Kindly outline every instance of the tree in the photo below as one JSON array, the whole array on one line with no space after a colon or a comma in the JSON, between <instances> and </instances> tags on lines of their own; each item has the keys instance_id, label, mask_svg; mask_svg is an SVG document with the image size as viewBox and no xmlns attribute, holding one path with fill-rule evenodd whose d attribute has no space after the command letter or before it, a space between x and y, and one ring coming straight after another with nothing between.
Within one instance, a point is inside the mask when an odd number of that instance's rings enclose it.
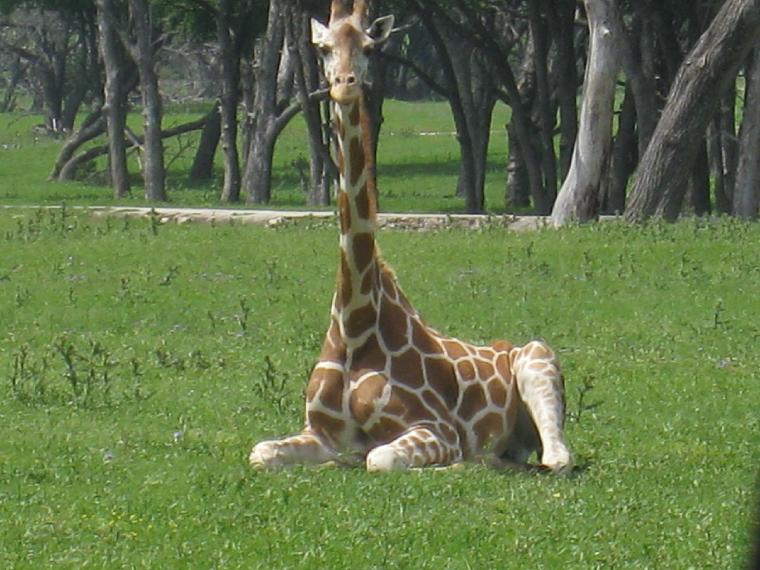
<instances>
[{"instance_id":1,"label":"tree","mask_svg":"<svg viewBox=\"0 0 760 570\"><path fill-rule=\"evenodd\" d=\"M97 59L95 13L93 4L84 0L72 0L24 2L17 0L0 1L0 14L7 13L6 17L0 17L0 53L4 52L13 58L9 61L12 73L6 94L6 100L0 106L0 110L10 106L15 89L21 84L34 95L36 109L44 109L46 127L53 133L67 132L72 129L77 112L83 102L99 93L100 80ZM0 56L0 70L2 65L4 57Z\"/></svg>"},{"instance_id":2,"label":"tree","mask_svg":"<svg viewBox=\"0 0 760 570\"><path fill-rule=\"evenodd\" d=\"M590 46L585 78L579 130L569 172L562 186L552 211L552 222L556 227L574 220L584 222L596 218L599 210L599 193L600 185L609 154L611 139L614 98L619 61L616 43L620 33L616 30L617 18L614 0L585 0L590 32Z\"/></svg>"},{"instance_id":3,"label":"tree","mask_svg":"<svg viewBox=\"0 0 760 570\"><path fill-rule=\"evenodd\" d=\"M673 84L670 95L636 175L632 192L625 216L627 220L637 222L657 214L668 220L675 220L680 211L689 175L707 125L728 83L733 77L760 35L760 0L727 0L688 56L684 59Z\"/></svg>"},{"instance_id":4,"label":"tree","mask_svg":"<svg viewBox=\"0 0 760 570\"><path fill-rule=\"evenodd\" d=\"M287 13L287 3L282 0L270 0L266 34L258 40L255 55L254 73L256 80L253 107L254 111L252 135L249 145L243 179L243 187L247 192L249 201L255 203L268 203L271 197L272 163L275 143L280 132L300 109L299 103L289 103L277 87L286 82L286 77L290 75L289 84L293 81L292 70L286 64L293 62L287 56L288 51L285 41L285 20Z\"/></svg>"},{"instance_id":5,"label":"tree","mask_svg":"<svg viewBox=\"0 0 760 570\"><path fill-rule=\"evenodd\" d=\"M750 220L757 219L760 202L760 162L758 158L758 150L760 146L760 48L755 47L751 64L747 67L744 115L740 133L739 156L735 191L733 197L733 213L738 217Z\"/></svg>"},{"instance_id":6,"label":"tree","mask_svg":"<svg viewBox=\"0 0 760 570\"><path fill-rule=\"evenodd\" d=\"M109 166L111 182L116 198L122 198L130 195L130 185L127 164L125 134L126 122L126 102L127 94L124 89L126 82L124 75L128 65L128 59L124 49L119 40L113 19L113 15L116 8L114 0L97 0L99 37L99 45L106 76L104 88L104 112L106 117L109 151Z\"/></svg>"},{"instance_id":7,"label":"tree","mask_svg":"<svg viewBox=\"0 0 760 570\"><path fill-rule=\"evenodd\" d=\"M129 0L129 12L134 25L135 41L131 42L123 33L122 40L131 51L139 72L143 109L145 143L144 147L143 164L144 191L146 199L153 201L166 201L164 151L161 133L162 109L162 101L156 73L155 51L159 45L154 18L150 6L146 0Z\"/></svg>"}]
</instances>

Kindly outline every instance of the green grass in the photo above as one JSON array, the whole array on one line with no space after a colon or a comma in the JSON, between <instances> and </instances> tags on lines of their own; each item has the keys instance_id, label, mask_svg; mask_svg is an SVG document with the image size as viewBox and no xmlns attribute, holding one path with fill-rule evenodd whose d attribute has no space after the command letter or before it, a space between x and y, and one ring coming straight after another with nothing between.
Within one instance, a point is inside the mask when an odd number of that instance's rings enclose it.
<instances>
[{"instance_id":1,"label":"green grass","mask_svg":"<svg viewBox=\"0 0 760 570\"><path fill-rule=\"evenodd\" d=\"M459 148L453 133L455 129L448 105L442 102L410 103L388 100L384 107L385 120L379 151L379 172L382 209L386 211L461 212L465 210L464 199L455 195L459 163ZM0 115L0 203L33 205L66 203L72 205L144 204L138 166L132 154L129 171L133 174L133 197L116 202L104 181L105 158L99 159L85 182L63 183L47 181L62 141L34 131L34 126L42 122L39 116L12 113ZM167 141L168 189L170 202L174 205L197 206L218 206L222 172L221 155L217 152L216 181L198 188L188 187L187 179L199 132ZM305 199L293 161L309 159L303 120L298 116L288 126L278 140L273 169L273 200L267 207L288 209L305 208ZM494 114L486 190L487 208L496 213L504 212L504 166L506 159L505 127L510 111L500 104ZM179 107L163 119L165 129L196 118L204 111L195 108L193 114ZM136 133L142 131L139 114L132 114L129 121Z\"/></svg>"},{"instance_id":2,"label":"green grass","mask_svg":"<svg viewBox=\"0 0 760 570\"><path fill-rule=\"evenodd\" d=\"M559 351L567 376L569 405L568 438L581 469L568 478L489 470L483 467L372 476L359 469L297 469L281 473L250 472L245 456L256 441L300 429L305 379L326 326L337 255L337 232L332 223L293 224L276 229L236 225L159 225L150 221L98 220L59 211L15 213L0 211L0 521L0 568L160 567L252 568L740 568L746 557L760 455L758 414L760 226L729 221L634 227L610 224L516 235L495 227L473 232L450 230L428 233L384 231L380 240L407 293L433 326L471 340L545 338Z\"/></svg>"}]
</instances>

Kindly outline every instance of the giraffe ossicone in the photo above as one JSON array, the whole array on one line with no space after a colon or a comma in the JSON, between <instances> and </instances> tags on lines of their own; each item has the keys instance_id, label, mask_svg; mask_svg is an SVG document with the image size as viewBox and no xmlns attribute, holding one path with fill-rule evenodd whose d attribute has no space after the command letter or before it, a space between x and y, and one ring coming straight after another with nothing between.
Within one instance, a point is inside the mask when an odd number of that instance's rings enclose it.
<instances>
[{"instance_id":1,"label":"giraffe ossicone","mask_svg":"<svg viewBox=\"0 0 760 570\"><path fill-rule=\"evenodd\" d=\"M328 329L319 358L307 384L305 429L298 435L256 444L248 459L254 468L280 468L298 464L319 464L337 461L346 456L363 458L368 471L393 471L435 465L451 465L465 460L491 456L522 464L536 451L541 465L556 472L573 468L563 431L565 412L564 383L557 359L550 347L536 340L518 348L503 340L481 347L442 334L427 326L404 294L392 269L382 260L375 242L377 207L374 156L363 95L368 54L391 34L393 16L385 16L367 27L365 1L356 0L351 11L341 0L333 0L328 26L312 20L312 40L321 53L333 107L339 172L338 211L340 221L339 264Z\"/></svg>"}]
</instances>

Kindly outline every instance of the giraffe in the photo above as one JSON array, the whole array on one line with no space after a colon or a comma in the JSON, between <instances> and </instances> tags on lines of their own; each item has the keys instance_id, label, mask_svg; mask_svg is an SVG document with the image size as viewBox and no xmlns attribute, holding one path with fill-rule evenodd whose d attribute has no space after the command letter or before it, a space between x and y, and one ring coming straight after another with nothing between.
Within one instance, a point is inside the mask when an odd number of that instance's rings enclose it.
<instances>
[{"instance_id":1,"label":"giraffe","mask_svg":"<svg viewBox=\"0 0 760 570\"><path fill-rule=\"evenodd\" d=\"M477 346L442 334L427 326L401 289L392 268L382 259L376 241L377 206L374 155L368 130L368 118L363 95L368 51L380 45L392 32L393 15L380 18L367 28L365 1L355 0L352 12L339 0L333 0L328 26L312 19L312 41L321 53L333 108L339 172L338 211L340 230L337 281L331 308L330 323L320 355L307 384L305 428L299 435L258 443L248 457L253 468L278 468L298 464L319 464L348 459L365 462L367 471L392 471L433 465L444 466L482 457L497 457L523 465L535 450L543 467L560 473L572 468L571 456L564 439L564 381L554 352L540 340L519 347L502 340L487 346Z\"/></svg>"}]
</instances>

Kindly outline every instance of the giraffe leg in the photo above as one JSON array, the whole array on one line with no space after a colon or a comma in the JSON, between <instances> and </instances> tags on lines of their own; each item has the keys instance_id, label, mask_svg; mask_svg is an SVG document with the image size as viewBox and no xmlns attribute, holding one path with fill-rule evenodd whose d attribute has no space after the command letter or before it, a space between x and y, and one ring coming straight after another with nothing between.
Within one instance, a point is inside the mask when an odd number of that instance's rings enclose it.
<instances>
[{"instance_id":1,"label":"giraffe leg","mask_svg":"<svg viewBox=\"0 0 760 570\"><path fill-rule=\"evenodd\" d=\"M412 428L396 439L387 444L376 447L367 454L366 461L366 467L369 472L382 472L403 470L431 465L447 465L461 460L461 450L448 443L430 427L424 426L419 426Z\"/></svg>"},{"instance_id":2,"label":"giraffe leg","mask_svg":"<svg viewBox=\"0 0 760 570\"><path fill-rule=\"evenodd\" d=\"M555 356L552 350L542 342L534 341L521 348L514 348L510 354L520 396L540 439L540 445L536 446L534 442L525 441L524 449L539 449L540 459L542 465L556 472L569 471L572 467L572 458L565 442L563 430L565 413L564 382ZM526 437L530 439L530 430L525 429ZM514 450L518 450L519 445L513 445Z\"/></svg>"},{"instance_id":3,"label":"giraffe leg","mask_svg":"<svg viewBox=\"0 0 760 570\"><path fill-rule=\"evenodd\" d=\"M299 464L321 464L338 459L338 453L318 436L307 431L298 435L279 440L263 441L254 446L249 456L249 462L252 467L258 469L276 469Z\"/></svg>"}]
</instances>

